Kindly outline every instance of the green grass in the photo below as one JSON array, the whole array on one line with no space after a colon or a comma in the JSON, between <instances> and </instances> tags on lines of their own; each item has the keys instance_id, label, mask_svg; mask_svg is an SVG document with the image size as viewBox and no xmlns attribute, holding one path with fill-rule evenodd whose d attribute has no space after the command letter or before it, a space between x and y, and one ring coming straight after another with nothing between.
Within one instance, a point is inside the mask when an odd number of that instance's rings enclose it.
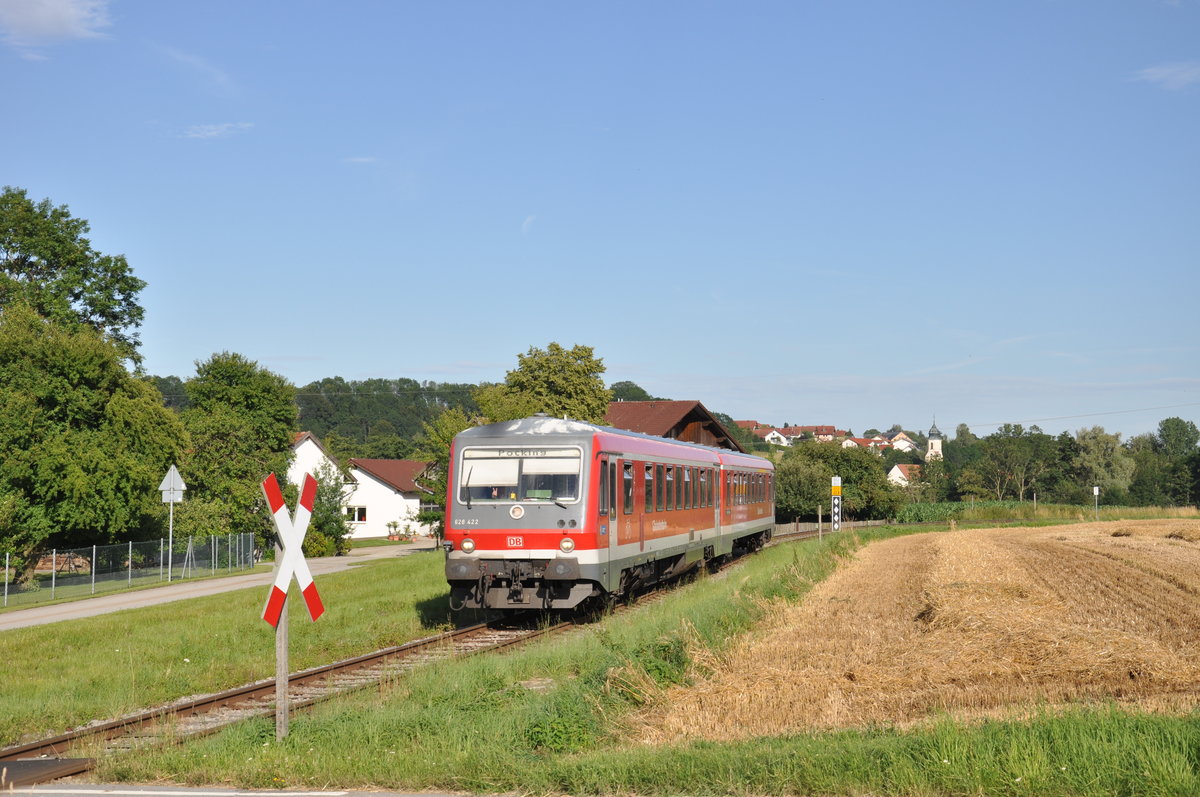
<instances>
[{"instance_id":1,"label":"green grass","mask_svg":"<svg viewBox=\"0 0 1200 797\"><path fill-rule=\"evenodd\" d=\"M444 662L292 717L290 737L277 744L272 719L255 720L190 744L105 761L96 775L104 781L141 780L272 788L446 789L483 792L677 795L836 794L955 795L1192 795L1200 793L1200 717L1135 716L1105 705L1037 716L1031 720L961 724L943 720L920 730L881 729L651 748L628 744L625 724L630 712L691 677L690 651L703 647L719 652L760 620L768 600L797 601L859 543L907 533L896 529L873 529L768 549L718 577L706 577L634 612L510 654ZM298 610L293 613L293 670L423 634L446 617L440 557L405 557L320 581L330 613L314 625ZM258 617L264 595L249 589L237 606L206 604L181 623L138 610L108 634L148 627L130 664L151 653L157 662L141 671L145 679L168 667L180 679L169 688L153 687L174 698L216 681L241 682L270 675L273 659L271 630ZM43 712L55 702L91 701L124 685L107 672L127 665L111 660L45 679L76 684L40 701ZM44 632L41 651L24 655L27 638L0 633L0 645L23 654L19 680L44 663L104 654L104 636L81 642L70 657L54 651L64 634ZM29 704L23 720L8 719L10 663L5 661L0 711L9 730L39 715ZM179 658L190 657L209 675L200 680ZM148 647L161 643L167 649L161 657Z\"/></svg>"},{"instance_id":2,"label":"green grass","mask_svg":"<svg viewBox=\"0 0 1200 797\"><path fill-rule=\"evenodd\" d=\"M260 618L269 587L260 586L213 596L47 625L0 632L0 746L12 744L22 736L60 731L96 719L105 719L193 694L212 692L274 676L274 629ZM413 557L382 560L317 579L327 612L317 623L310 621L293 585L290 616L290 664L293 671L425 636L450 622L440 557Z\"/></svg>"},{"instance_id":3,"label":"green grass","mask_svg":"<svg viewBox=\"0 0 1200 797\"><path fill-rule=\"evenodd\" d=\"M949 502L937 503L915 503L904 506L895 521L900 524L913 523L947 522L952 519L958 522L977 523L988 522L1037 521L1043 523L1077 522L1096 521L1097 515L1094 507L1086 506L1038 503L1035 507L1032 501L1000 501ZM1173 518L1200 518L1200 510L1193 506L1183 507L1138 507L1100 506L1098 516L1100 521Z\"/></svg>"}]
</instances>

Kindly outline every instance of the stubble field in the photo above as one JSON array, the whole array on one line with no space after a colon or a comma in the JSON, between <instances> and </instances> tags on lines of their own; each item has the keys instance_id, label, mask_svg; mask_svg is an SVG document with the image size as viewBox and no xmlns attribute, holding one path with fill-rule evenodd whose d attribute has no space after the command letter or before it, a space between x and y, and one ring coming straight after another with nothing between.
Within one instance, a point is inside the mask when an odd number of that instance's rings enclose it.
<instances>
[{"instance_id":1,"label":"stubble field","mask_svg":"<svg viewBox=\"0 0 1200 797\"><path fill-rule=\"evenodd\" d=\"M1016 716L1034 709L1099 700L1114 700L1131 709L1176 713L1190 711L1200 702L1200 520L1154 520L1032 528L964 530L899 537L866 546L797 605L777 606L756 633L717 658L700 659L700 678L689 688L679 688L638 716L640 741L733 740L813 731L880 726L908 727L942 715L964 720Z\"/></svg>"}]
</instances>

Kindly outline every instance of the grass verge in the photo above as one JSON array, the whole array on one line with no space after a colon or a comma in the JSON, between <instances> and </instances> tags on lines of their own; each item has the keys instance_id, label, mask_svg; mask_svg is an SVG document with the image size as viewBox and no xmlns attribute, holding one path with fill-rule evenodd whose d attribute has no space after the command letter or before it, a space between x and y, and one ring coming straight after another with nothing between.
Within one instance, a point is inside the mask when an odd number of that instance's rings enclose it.
<instances>
[{"instance_id":1,"label":"grass verge","mask_svg":"<svg viewBox=\"0 0 1200 797\"><path fill-rule=\"evenodd\" d=\"M260 619L268 587L260 586L221 594L47 625L0 631L0 746L176 700L184 696L214 692L274 676L274 629ZM309 620L293 583L290 617L290 664L293 671L417 639L450 624L440 556L411 556L363 564L350 570L320 577L320 590L327 612L316 624Z\"/></svg>"}]
</instances>

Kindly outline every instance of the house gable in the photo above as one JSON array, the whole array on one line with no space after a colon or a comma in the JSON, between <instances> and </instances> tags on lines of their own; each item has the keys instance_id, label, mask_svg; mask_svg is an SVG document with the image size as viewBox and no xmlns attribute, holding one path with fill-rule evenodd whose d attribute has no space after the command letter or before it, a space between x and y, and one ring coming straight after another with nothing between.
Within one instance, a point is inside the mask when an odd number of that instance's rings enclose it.
<instances>
[{"instance_id":1,"label":"house gable","mask_svg":"<svg viewBox=\"0 0 1200 797\"><path fill-rule=\"evenodd\" d=\"M650 401L646 402L611 402L604 420L607 425L620 429L744 452L741 446L715 417L698 401Z\"/></svg>"}]
</instances>

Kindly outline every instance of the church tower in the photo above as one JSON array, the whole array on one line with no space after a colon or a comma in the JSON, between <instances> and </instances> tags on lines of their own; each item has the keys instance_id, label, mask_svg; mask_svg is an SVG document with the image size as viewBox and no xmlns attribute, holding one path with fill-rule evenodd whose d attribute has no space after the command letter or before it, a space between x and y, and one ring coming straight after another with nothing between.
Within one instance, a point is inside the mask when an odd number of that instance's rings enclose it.
<instances>
[{"instance_id":1,"label":"church tower","mask_svg":"<svg viewBox=\"0 0 1200 797\"><path fill-rule=\"evenodd\" d=\"M928 433L928 441L927 450L925 456L925 461L939 460L943 458L942 448L944 437L936 425L936 419Z\"/></svg>"}]
</instances>

